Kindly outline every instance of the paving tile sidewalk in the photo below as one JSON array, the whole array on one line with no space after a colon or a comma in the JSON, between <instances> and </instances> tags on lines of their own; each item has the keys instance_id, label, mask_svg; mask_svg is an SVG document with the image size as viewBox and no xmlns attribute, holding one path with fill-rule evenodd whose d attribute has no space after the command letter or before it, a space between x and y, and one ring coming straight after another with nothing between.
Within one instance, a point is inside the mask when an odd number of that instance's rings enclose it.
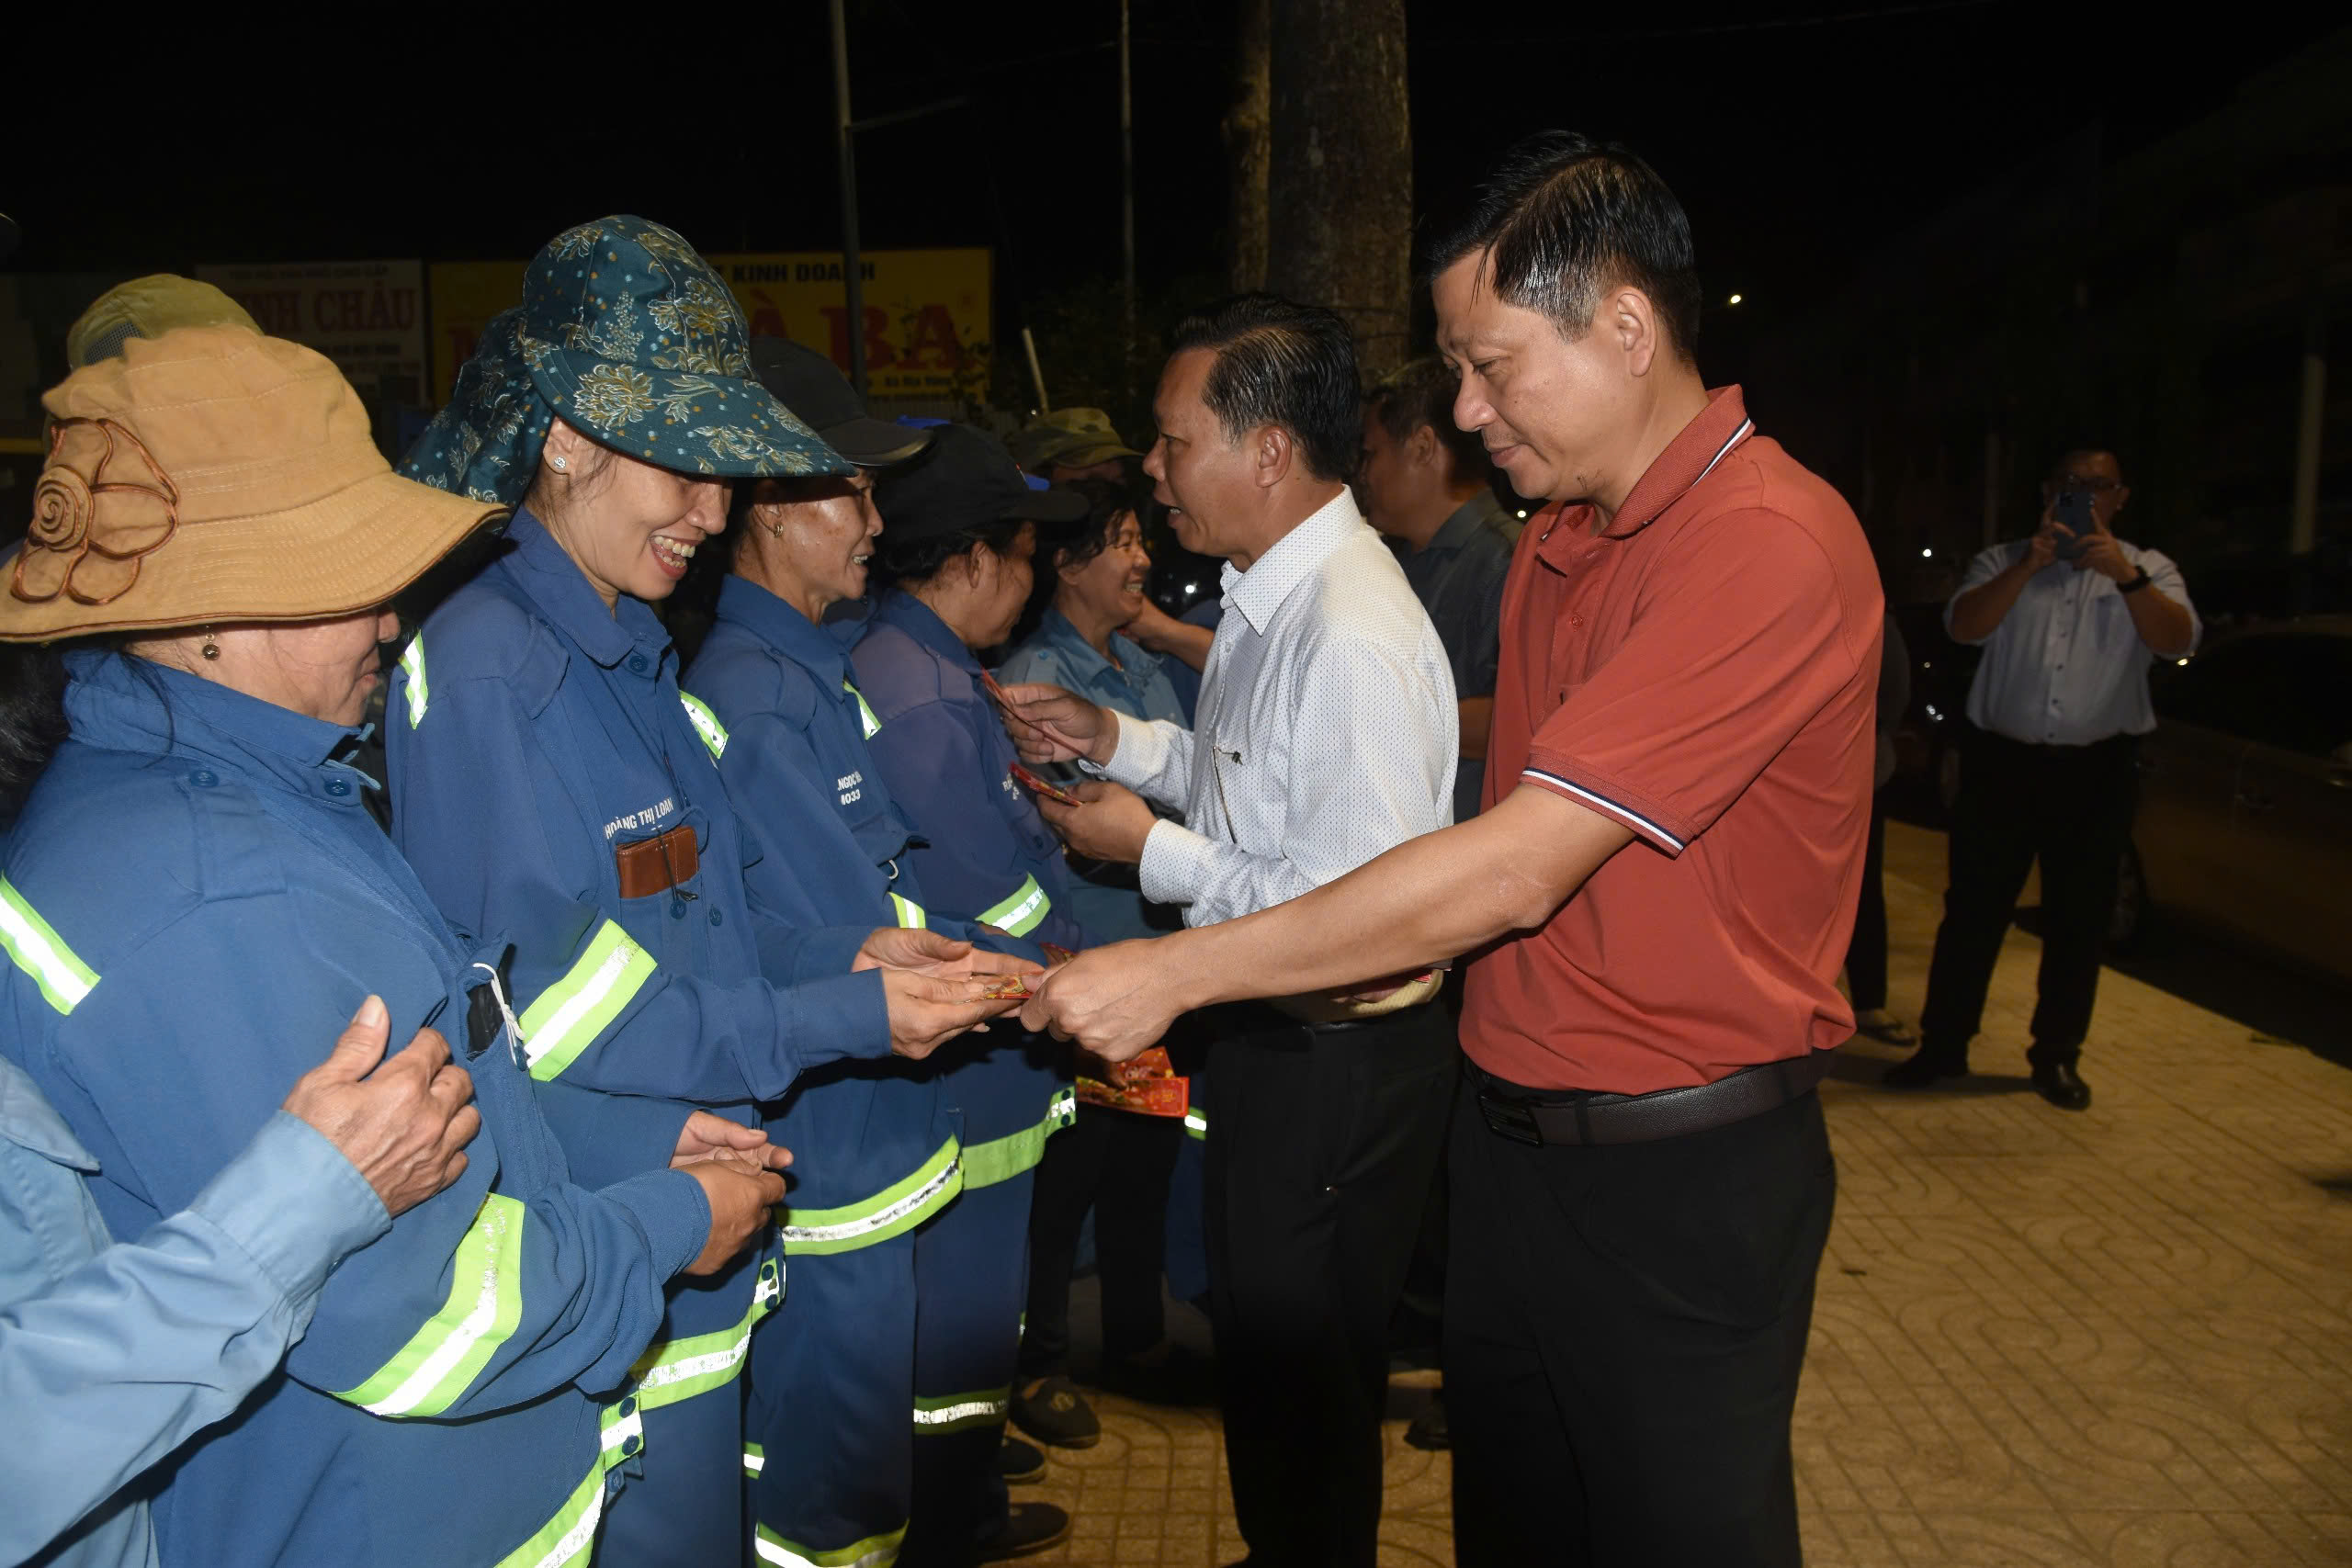
<instances>
[{"instance_id":1,"label":"paving tile sidewalk","mask_svg":"<svg viewBox=\"0 0 2352 1568\"><path fill-rule=\"evenodd\" d=\"M2082 1067L2097 1097L2084 1114L2055 1111L2030 1092L2022 1058L2039 942L2014 931L2004 950L1972 1077L1948 1092L1897 1097L1875 1087L1882 1063L1902 1054L1858 1041L1823 1088L1841 1183L1794 1432L1807 1560L1817 1568L2099 1564L2191 1568L2352 1563L2352 1073L2109 970ZM1074 1535L1037 1563L1164 1563L1209 1568L1240 1560L1215 1414L1159 1409L1103 1396L1104 1439L1094 1450L1053 1454L1045 1483L1017 1491L1073 1508ZM1940 901L1941 839L1898 823L1890 827L1888 896L1894 1004L1916 1018ZM1448 1459L1406 1448L1401 1419L1390 1421L1383 1565L1451 1563Z\"/></svg>"}]
</instances>

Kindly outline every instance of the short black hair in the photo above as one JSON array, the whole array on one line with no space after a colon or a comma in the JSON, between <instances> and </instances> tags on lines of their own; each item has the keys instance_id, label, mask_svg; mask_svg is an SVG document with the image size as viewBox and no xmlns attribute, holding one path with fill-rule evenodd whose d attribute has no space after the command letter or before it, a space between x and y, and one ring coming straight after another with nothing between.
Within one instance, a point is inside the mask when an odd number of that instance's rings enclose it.
<instances>
[{"instance_id":1,"label":"short black hair","mask_svg":"<svg viewBox=\"0 0 2352 1568\"><path fill-rule=\"evenodd\" d=\"M1204 384L1203 399L1229 439L1238 439L1258 425L1275 424L1288 431L1298 443L1309 471L1317 478L1344 483L1353 476L1361 450L1361 389L1351 333L1344 320L1329 310L1299 304L1265 292L1233 296L1183 318L1170 341L1170 355L1193 349L1212 349L1217 355Z\"/></svg>"},{"instance_id":2,"label":"short black hair","mask_svg":"<svg viewBox=\"0 0 2352 1568\"><path fill-rule=\"evenodd\" d=\"M1453 419L1453 409L1459 386L1459 377L1438 356L1425 355L1409 361L1376 382L1366 397L1366 406L1395 443L1408 442L1417 429L1427 425L1450 455L1453 479L1459 481L1490 482L1494 471L1483 440L1477 433L1462 430Z\"/></svg>"},{"instance_id":3,"label":"short black hair","mask_svg":"<svg viewBox=\"0 0 2352 1568\"><path fill-rule=\"evenodd\" d=\"M1656 304L1679 358L1692 362L1700 327L1701 296L1687 215L1670 189L1649 165L1627 148L1563 130L1533 135L1511 148L1485 186L1469 219L1431 250L1429 269L1432 276L1468 256L1487 253L1493 291L1503 302L1544 313L1571 340L1588 331L1604 288L1613 285L1637 288Z\"/></svg>"}]
</instances>

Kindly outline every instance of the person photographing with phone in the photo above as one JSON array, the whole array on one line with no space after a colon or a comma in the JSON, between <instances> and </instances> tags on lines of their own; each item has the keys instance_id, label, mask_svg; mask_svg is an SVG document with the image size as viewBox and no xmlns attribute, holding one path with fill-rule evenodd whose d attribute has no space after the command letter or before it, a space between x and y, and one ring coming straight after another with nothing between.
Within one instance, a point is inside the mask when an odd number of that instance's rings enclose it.
<instances>
[{"instance_id":1,"label":"person photographing with phone","mask_svg":"<svg viewBox=\"0 0 2352 1568\"><path fill-rule=\"evenodd\" d=\"M2041 862L2043 947L2029 1055L2035 1089L2059 1109L2086 1110L2091 1094L2076 1070L2094 1001L2103 942L2131 822L2138 737L2154 728L2146 674L2154 660L2191 654L2202 632L2179 569L2165 555L2118 539L2111 526L2131 495L2114 453L2079 448L2064 454L2044 482L2041 523L2030 538L1996 545L1975 556L1944 616L1952 637L1985 649L1968 698L1959 791L1950 836L1951 880L1931 966L1918 1051L1885 1075L1890 1088L1924 1089L1967 1073L1967 1044L1978 1030L1994 964L2029 869Z\"/></svg>"}]
</instances>

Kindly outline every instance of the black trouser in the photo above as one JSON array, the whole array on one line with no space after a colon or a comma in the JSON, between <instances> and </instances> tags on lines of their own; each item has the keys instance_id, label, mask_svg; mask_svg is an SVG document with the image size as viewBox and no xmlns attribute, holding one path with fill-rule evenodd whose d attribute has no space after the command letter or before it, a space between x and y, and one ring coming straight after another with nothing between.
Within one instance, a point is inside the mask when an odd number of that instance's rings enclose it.
<instances>
[{"instance_id":1,"label":"black trouser","mask_svg":"<svg viewBox=\"0 0 2352 1568\"><path fill-rule=\"evenodd\" d=\"M1883 881L1886 819L1881 793L1873 793L1863 875L1854 927L1845 962L1852 1005L1858 1012L1884 1009L1887 998L1888 930Z\"/></svg>"},{"instance_id":2,"label":"black trouser","mask_svg":"<svg viewBox=\"0 0 2352 1568\"><path fill-rule=\"evenodd\" d=\"M1757 1568L1801 1562L1790 1430L1818 1268L1830 1224L1835 1179L1819 1100L1810 1092L1767 1113L1685 1137L1612 1145L1534 1147L1491 1132L1467 1086L1452 1133L1453 1246L1445 1326L1445 1394L1453 1441L1455 1556L1460 1568L1521 1568L1530 1563L1649 1568Z\"/></svg>"},{"instance_id":3,"label":"black trouser","mask_svg":"<svg viewBox=\"0 0 2352 1568\"><path fill-rule=\"evenodd\" d=\"M1182 1122L1080 1103L1073 1125L1049 1138L1036 1170L1030 1217L1030 1270L1019 1370L1024 1380L1069 1372L1070 1282L1083 1217L1091 1204L1096 1211L1095 1241L1102 1303L1103 1352L1106 1359L1141 1353L1158 1344L1165 1333L1162 1282L1169 1187L1183 1134Z\"/></svg>"},{"instance_id":4,"label":"black trouser","mask_svg":"<svg viewBox=\"0 0 2352 1568\"><path fill-rule=\"evenodd\" d=\"M2127 848L2135 793L2136 737L2120 736L2086 746L2029 745L1980 730L1966 736L1950 841L1950 882L1934 952L1921 1027L1924 1052L1958 1060L1978 1030L1994 965L2030 869L2041 862L2042 944L2030 1056L2038 1062L2072 1063L2087 1034L2122 854Z\"/></svg>"},{"instance_id":5,"label":"black trouser","mask_svg":"<svg viewBox=\"0 0 2352 1568\"><path fill-rule=\"evenodd\" d=\"M1228 1465L1238 1520L1255 1568L1373 1568L1383 1485L1380 1427L1386 1391L1386 1325L1400 1292L1443 1134L1455 1064L1446 1016L1429 1006L1342 1029L1257 1026L1219 1042L1211 1061L1204 1192L1212 1296Z\"/></svg>"}]
</instances>

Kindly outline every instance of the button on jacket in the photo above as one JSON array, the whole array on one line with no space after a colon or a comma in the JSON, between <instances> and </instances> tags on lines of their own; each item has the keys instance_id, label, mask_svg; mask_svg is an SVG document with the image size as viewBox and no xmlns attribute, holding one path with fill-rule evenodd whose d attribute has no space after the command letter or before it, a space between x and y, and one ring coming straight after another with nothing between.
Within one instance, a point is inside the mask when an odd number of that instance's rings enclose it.
<instances>
[{"instance_id":1,"label":"button on jacket","mask_svg":"<svg viewBox=\"0 0 2352 1568\"><path fill-rule=\"evenodd\" d=\"M85 1179L99 1168L22 1070L0 1058L0 1407L40 1440L19 1444L0 1487L0 1562L21 1562L74 1529L70 1545L42 1561L55 1568L136 1568L156 1562L147 1502L127 1485L198 1430L229 1416L276 1368L306 1327L331 1268L389 1229L390 1220L368 1184L332 1144L299 1119L280 1111L187 1208L124 1244L113 1245Z\"/></svg>"},{"instance_id":2,"label":"button on jacket","mask_svg":"<svg viewBox=\"0 0 2352 1568\"><path fill-rule=\"evenodd\" d=\"M1985 650L1971 684L1966 711L1973 724L2022 743L2085 746L2121 734L2147 734L2155 728L2147 674L2158 656L2141 639L2120 586L2101 573L2053 560L2029 580L2007 614L1981 646ZM2202 632L2179 568L2161 552L2118 541L2125 559L2150 575L2151 587L2190 611L2193 649ZM2030 547L2027 541L2010 541L1986 548L1972 559L1954 600L2007 570ZM1943 622L1950 632L1951 607L1947 604Z\"/></svg>"},{"instance_id":3,"label":"button on jacket","mask_svg":"<svg viewBox=\"0 0 2352 1568\"><path fill-rule=\"evenodd\" d=\"M1071 879L1059 842L1010 773L1017 754L980 681L980 666L952 630L927 606L907 592L888 592L865 619L851 656L856 682L873 708L878 727L868 746L920 842L911 856L930 896L942 907L1019 935L1076 950L1091 943L1069 908Z\"/></svg>"},{"instance_id":4,"label":"button on jacket","mask_svg":"<svg viewBox=\"0 0 2352 1568\"><path fill-rule=\"evenodd\" d=\"M571 1184L566 1160L503 1041L466 1060L471 961L361 804L362 777L331 760L351 734L198 678L112 655L74 653L66 700L71 734L33 791L6 845L0 921L9 956L0 1044L33 1078L97 1169L86 1179L109 1234L132 1238L194 1206L235 1236L280 1203L348 1201L305 1187L275 1190L270 1206L222 1215L217 1176L276 1119L282 1100L372 991L387 1001L395 1043L432 1020L471 1073L482 1125L454 1186L406 1213L329 1277L283 1376L181 1450L153 1506L156 1538L164 1564L541 1564L560 1539L584 1538L641 1445L634 1397L599 1403L582 1390L621 1391L662 1318L663 1283L698 1254L710 1221L699 1187L682 1172L654 1171L593 1194ZM275 1227L260 1262L288 1264L313 1219ZM198 1296L187 1310L211 1322L212 1303Z\"/></svg>"},{"instance_id":5,"label":"button on jacket","mask_svg":"<svg viewBox=\"0 0 2352 1568\"><path fill-rule=\"evenodd\" d=\"M1187 926L1208 925L1288 900L1347 873L1406 840L1449 825L1459 745L1455 694L1444 648L1391 554L1343 490L1260 556L1246 573L1224 566L1225 607L1209 656L1193 727L1121 720L1116 753L1101 773L1160 804L1182 808L1183 823L1161 821L1150 830L1141 859L1140 887L1153 900L1184 905Z\"/></svg>"}]
</instances>

